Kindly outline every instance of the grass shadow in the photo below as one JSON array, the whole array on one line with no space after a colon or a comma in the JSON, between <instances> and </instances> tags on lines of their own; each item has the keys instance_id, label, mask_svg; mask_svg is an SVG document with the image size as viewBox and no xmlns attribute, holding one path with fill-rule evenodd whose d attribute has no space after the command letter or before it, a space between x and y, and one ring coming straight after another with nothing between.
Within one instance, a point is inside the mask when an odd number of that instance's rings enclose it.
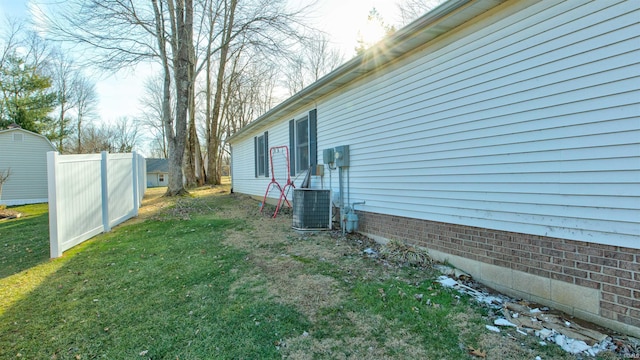
<instances>
[{"instance_id":1,"label":"grass shadow","mask_svg":"<svg viewBox=\"0 0 640 360\"><path fill-rule=\"evenodd\" d=\"M50 260L50 248L48 206L47 203L10 207L23 215L19 218L0 221L0 280L8 277L22 272L47 262ZM131 224L143 221L164 209L161 205L166 205L167 201L161 197L167 188L155 188L146 191L139 217L128 220L125 224Z\"/></svg>"},{"instance_id":2,"label":"grass shadow","mask_svg":"<svg viewBox=\"0 0 640 360\"><path fill-rule=\"evenodd\" d=\"M0 279L16 274L48 261L49 257L48 204L44 203L42 204L37 204L14 207L10 209L20 212L24 215L19 218L0 221Z\"/></svg>"}]
</instances>

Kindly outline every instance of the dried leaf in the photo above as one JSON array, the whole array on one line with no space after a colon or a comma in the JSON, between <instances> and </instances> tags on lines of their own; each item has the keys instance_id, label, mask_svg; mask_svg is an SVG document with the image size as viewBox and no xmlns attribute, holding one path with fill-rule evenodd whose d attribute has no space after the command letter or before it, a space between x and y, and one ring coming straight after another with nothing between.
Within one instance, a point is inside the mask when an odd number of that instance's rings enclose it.
<instances>
[{"instance_id":1,"label":"dried leaf","mask_svg":"<svg viewBox=\"0 0 640 360\"><path fill-rule=\"evenodd\" d=\"M468 348L469 354L473 356L482 358L486 358L486 351L479 349L474 349L473 347L469 346Z\"/></svg>"}]
</instances>

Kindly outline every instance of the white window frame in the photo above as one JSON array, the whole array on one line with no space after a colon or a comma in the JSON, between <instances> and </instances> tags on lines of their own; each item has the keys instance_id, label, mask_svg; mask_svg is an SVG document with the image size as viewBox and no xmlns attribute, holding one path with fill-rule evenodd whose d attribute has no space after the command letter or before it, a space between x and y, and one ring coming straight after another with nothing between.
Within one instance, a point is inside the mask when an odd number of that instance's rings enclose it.
<instances>
[{"instance_id":1,"label":"white window frame","mask_svg":"<svg viewBox=\"0 0 640 360\"><path fill-rule=\"evenodd\" d=\"M258 177L262 177L266 175L265 167L267 152L266 154L265 141L265 137L264 133L261 135L257 136L257 166L258 170L257 173Z\"/></svg>"},{"instance_id":2,"label":"white window frame","mask_svg":"<svg viewBox=\"0 0 640 360\"><path fill-rule=\"evenodd\" d=\"M307 171L310 165L310 144L309 121L309 117L308 115L298 119L294 121L295 131L295 139L294 143L296 148L295 151L295 169L297 174ZM299 124L304 123L302 122L306 123L305 129L306 129L305 137L307 142L301 143L300 141L301 137L299 133ZM302 154L302 149L304 149L305 155L306 160L304 164L302 163L303 159Z\"/></svg>"}]
</instances>

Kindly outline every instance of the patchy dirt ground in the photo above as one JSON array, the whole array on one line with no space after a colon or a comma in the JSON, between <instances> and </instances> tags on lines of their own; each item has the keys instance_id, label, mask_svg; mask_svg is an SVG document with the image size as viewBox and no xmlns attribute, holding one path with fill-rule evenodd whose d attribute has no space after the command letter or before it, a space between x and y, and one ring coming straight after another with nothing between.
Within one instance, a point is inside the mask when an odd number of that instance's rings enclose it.
<instances>
[{"instance_id":1,"label":"patchy dirt ground","mask_svg":"<svg viewBox=\"0 0 640 360\"><path fill-rule=\"evenodd\" d=\"M383 257L372 259L363 251L370 247L383 254L378 244L364 237L356 235L340 236L339 232L311 233L299 233L291 229L291 212L284 208L275 220L271 216L273 209L267 209L261 214L258 201L246 196L228 193L229 187L198 188L191 192L194 197L183 199L163 199L164 188L148 189L137 221L160 216L168 210L170 214L187 220L195 213L216 213L220 218L242 219L246 225L229 232L224 244L247 251L246 261L252 264L254 269L249 275L239 278L231 287L231 296L238 291L251 291L268 294L271 299L295 307L313 323L321 323L336 335L315 337L306 331L294 338L284 339L279 345L285 358L300 359L325 358L345 359L428 358L448 358L435 356L422 346L415 333L403 330L390 330L389 320L369 312L355 312L345 308L337 322L335 314L326 314L341 309L342 304L352 302L353 295L349 292L349 284L365 281L383 281L394 279L410 283L433 279L439 274L422 255L411 249L403 252L403 256L419 261L423 267L417 272L400 271L405 265ZM553 344L545 345L545 351L541 351L540 339L534 336L523 336L515 331L504 331L499 334L478 329L478 313L458 313L449 317L448 321L456 325L462 335L468 335L477 339L475 348L470 349L464 344L457 345L469 351L468 358L509 359L570 359L583 359L584 355L573 356L558 349L549 349ZM607 359L619 358L614 353L601 353L598 358ZM487 310L486 324L491 324L493 314ZM347 275L328 276L333 271ZM424 331L434 331L425 327ZM210 201L215 196L218 200ZM322 268L322 273L315 271Z\"/></svg>"},{"instance_id":2,"label":"patchy dirt ground","mask_svg":"<svg viewBox=\"0 0 640 360\"><path fill-rule=\"evenodd\" d=\"M5 219L9 219L18 218L22 216L22 213L10 209L2 208L0 206L0 221Z\"/></svg>"}]
</instances>

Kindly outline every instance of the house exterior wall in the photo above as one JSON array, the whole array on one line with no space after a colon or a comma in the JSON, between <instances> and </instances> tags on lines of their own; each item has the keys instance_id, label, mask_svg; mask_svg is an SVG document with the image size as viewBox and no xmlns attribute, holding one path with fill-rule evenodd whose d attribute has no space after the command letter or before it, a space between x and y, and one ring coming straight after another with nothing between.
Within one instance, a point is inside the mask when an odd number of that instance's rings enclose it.
<instances>
[{"instance_id":1,"label":"house exterior wall","mask_svg":"<svg viewBox=\"0 0 640 360\"><path fill-rule=\"evenodd\" d=\"M231 167L232 175L232 184L235 192L243 193L253 195L257 197L263 197L271 180L271 174L268 176L255 176L254 161L254 146L253 137L249 137L247 141L243 141L233 145L233 160L235 165ZM268 131L268 137L269 147L289 145L289 132L288 121L303 116L304 112L293 113L281 122L266 128L259 128L252 136L258 135ZM279 153L274 156L274 168L277 174L276 179L283 187L286 182L286 163L283 154ZM272 201L277 201L279 194L275 189L268 194ZM292 180L295 180L296 185L299 185L302 180L302 176L297 178L293 175ZM287 198L291 199L292 194ZM274 170L270 166L270 171Z\"/></svg>"},{"instance_id":2,"label":"house exterior wall","mask_svg":"<svg viewBox=\"0 0 640 360\"><path fill-rule=\"evenodd\" d=\"M56 151L55 147L44 137L22 129L0 130L0 170L11 169L11 175L3 187L0 200L0 204L13 205L47 202L48 197L47 180L47 167L46 152L51 151Z\"/></svg>"},{"instance_id":3,"label":"house exterior wall","mask_svg":"<svg viewBox=\"0 0 640 360\"><path fill-rule=\"evenodd\" d=\"M357 207L362 217L362 231L380 239L400 238L426 247L496 287L546 303L628 333L640 334L640 267L640 69L640 3L633 1L584 2L580 1L508 1L458 28L450 31L413 53L317 101L319 159L326 148L349 144L351 157L346 173L349 191L343 195L350 202L367 201ZM234 140L233 191L262 196L269 179L254 178L252 135L269 130L269 146L288 145L286 123L294 113L275 124ZM334 170L331 182L325 174L323 185L338 191L338 177ZM500 279L501 270L508 270L509 278ZM321 180L314 177L313 185L318 188Z\"/></svg>"},{"instance_id":4,"label":"house exterior wall","mask_svg":"<svg viewBox=\"0 0 640 360\"><path fill-rule=\"evenodd\" d=\"M574 316L598 323L624 333L640 337L640 250L594 243L505 231L359 211L359 230L382 243L391 239L400 240L429 249L429 253L434 259L449 263L469 273L477 280L499 291L537 303L548 305Z\"/></svg>"},{"instance_id":5,"label":"house exterior wall","mask_svg":"<svg viewBox=\"0 0 640 360\"><path fill-rule=\"evenodd\" d=\"M611 7L612 2L587 3L574 1L557 4L544 1L504 19L497 13L448 38L454 42L435 51L429 47L377 76L363 80L341 94L318 104L318 149L345 144L350 145L351 165L349 169L351 201L367 201L364 211L578 240L595 239L600 243L640 248L638 214L640 147L639 106L640 58L637 2L623 2Z\"/></svg>"},{"instance_id":6,"label":"house exterior wall","mask_svg":"<svg viewBox=\"0 0 640 360\"><path fill-rule=\"evenodd\" d=\"M150 187L155 187L168 186L168 173L158 173L155 172L151 173L147 173L147 186ZM160 180L162 179L163 181Z\"/></svg>"}]
</instances>

